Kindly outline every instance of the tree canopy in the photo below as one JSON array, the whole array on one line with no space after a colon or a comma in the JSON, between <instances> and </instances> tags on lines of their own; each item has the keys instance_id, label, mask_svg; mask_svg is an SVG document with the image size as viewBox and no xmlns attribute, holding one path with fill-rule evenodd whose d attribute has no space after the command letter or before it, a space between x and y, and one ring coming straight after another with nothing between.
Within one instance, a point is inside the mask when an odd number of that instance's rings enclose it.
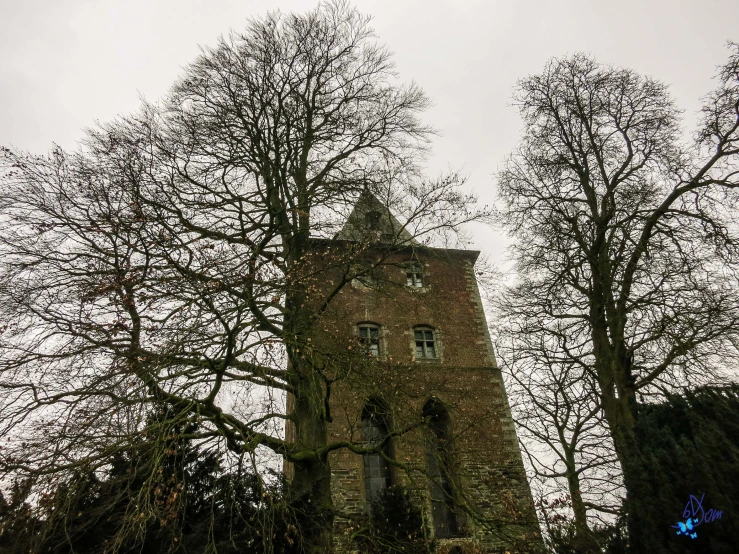
<instances>
[{"instance_id":1,"label":"tree canopy","mask_svg":"<svg viewBox=\"0 0 739 554\"><path fill-rule=\"evenodd\" d=\"M517 280L501 297L503 360L510 362L509 371L519 375L518 382L534 388L534 401L554 400L544 418L561 433L551 433L557 448L578 450L577 435L602 413L630 496L646 478L639 469L642 452L636 437L637 405L682 386L719 382L722 372L736 365L739 334L738 229L736 217L739 197L739 47L731 44L729 59L718 69L716 89L705 97L698 127L691 142L685 139L679 112L663 83L630 70L600 65L584 54L550 61L542 73L520 80L514 97L524 122L523 139L498 175L499 221L514 239L512 248ZM567 396L556 393L564 378L571 378ZM587 465L595 451L579 459Z\"/></svg>"},{"instance_id":2,"label":"tree canopy","mask_svg":"<svg viewBox=\"0 0 739 554\"><path fill-rule=\"evenodd\" d=\"M429 180L418 170L431 130L418 119L429 101L416 84L400 84L388 50L377 42L368 19L340 0L302 14L271 13L203 50L160 103L144 105L140 112L90 130L78 151L67 153L56 147L45 157L3 148L0 226L0 436L10 440L0 455L1 472L32 476L39 491L72 472L103 470L142 436L149 412L164 403L173 408L180 422L198 424L191 438L240 458L283 459L293 463L295 500L311 494L311 509L328 515L308 542L322 552L332 517L327 453L345 447L361 453L366 446L345 441L329 443L326 438L327 400L333 379L325 360L349 353L324 351L310 342L310 328L347 282L381 264L397 248L455 236L460 224L485 217L454 175ZM367 256L370 236L337 249L316 248L318 239L331 238L363 190L371 194L403 221ZM295 437L284 438L286 420L295 423ZM284 409L285 394L295 399L289 412ZM327 291L323 286L329 269L334 277Z\"/></svg>"}]
</instances>

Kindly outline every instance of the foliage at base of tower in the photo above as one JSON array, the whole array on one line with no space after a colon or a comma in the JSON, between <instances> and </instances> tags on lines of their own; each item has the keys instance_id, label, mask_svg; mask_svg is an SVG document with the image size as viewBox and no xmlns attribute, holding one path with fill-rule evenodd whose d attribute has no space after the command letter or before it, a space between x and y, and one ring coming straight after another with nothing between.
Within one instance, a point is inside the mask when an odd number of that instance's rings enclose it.
<instances>
[{"instance_id":1,"label":"foliage at base of tower","mask_svg":"<svg viewBox=\"0 0 739 554\"><path fill-rule=\"evenodd\" d=\"M576 522L572 516L572 501L567 494L560 497L548 500L544 498L537 502L537 510L541 513L544 532L544 541L547 551L551 554L590 554L594 553L617 554L626 554L628 541L625 521L621 518L609 525L591 525L589 530L596 545L594 549L592 541L584 541L582 536L578 533Z\"/></svg>"},{"instance_id":2,"label":"foliage at base of tower","mask_svg":"<svg viewBox=\"0 0 739 554\"><path fill-rule=\"evenodd\" d=\"M384 490L371 505L371 514L367 525L360 528L354 535L354 542L361 551L370 554L394 554L398 553L419 554L433 552L432 542L427 536L421 512L414 504L408 491L397 485Z\"/></svg>"},{"instance_id":3,"label":"foliage at base of tower","mask_svg":"<svg viewBox=\"0 0 739 554\"><path fill-rule=\"evenodd\" d=\"M635 552L670 553L735 553L739 527L739 398L739 385L703 388L678 396L672 396L666 403L640 406L638 410L637 430L642 452L642 479L631 483L631 490L635 491L627 500L631 545ZM689 519L701 521L694 530L696 537L680 533L679 522ZM712 520L717 511L722 512L722 516Z\"/></svg>"},{"instance_id":4,"label":"foliage at base of tower","mask_svg":"<svg viewBox=\"0 0 739 554\"><path fill-rule=\"evenodd\" d=\"M33 497L33 484L27 480L15 482L7 500L0 493L0 554L41 553L177 552L262 553L284 554L301 552L300 528L307 527L295 505L288 509L284 487L276 478L271 486L263 482L258 476L239 467L226 472L218 455L198 448L187 436L194 431L193 426L175 426L171 430L166 448L162 451L157 440L142 442L139 447L119 454L104 475L99 472L77 473L38 498Z\"/></svg>"}]
</instances>

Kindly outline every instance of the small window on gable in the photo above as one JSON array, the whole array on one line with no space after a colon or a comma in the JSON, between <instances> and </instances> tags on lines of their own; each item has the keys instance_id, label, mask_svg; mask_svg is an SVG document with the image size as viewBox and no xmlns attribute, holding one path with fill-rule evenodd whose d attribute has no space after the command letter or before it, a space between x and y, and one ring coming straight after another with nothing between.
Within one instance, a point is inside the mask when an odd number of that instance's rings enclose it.
<instances>
[{"instance_id":1,"label":"small window on gable","mask_svg":"<svg viewBox=\"0 0 739 554\"><path fill-rule=\"evenodd\" d=\"M430 359L437 358L437 347L435 339L435 334L433 329L426 327L418 327L414 329L414 334L416 353L416 358L423 359Z\"/></svg>"},{"instance_id":2,"label":"small window on gable","mask_svg":"<svg viewBox=\"0 0 739 554\"><path fill-rule=\"evenodd\" d=\"M365 221L366 225L369 230L379 230L380 227L381 213L377 211L370 211L365 214Z\"/></svg>"},{"instance_id":3,"label":"small window on gable","mask_svg":"<svg viewBox=\"0 0 739 554\"><path fill-rule=\"evenodd\" d=\"M420 264L411 264L406 269L406 286L413 288L420 288L424 286L424 277L422 268Z\"/></svg>"},{"instance_id":4,"label":"small window on gable","mask_svg":"<svg viewBox=\"0 0 739 554\"><path fill-rule=\"evenodd\" d=\"M379 356L380 351L379 344L379 327L371 324L361 324L359 327L359 336L360 342L363 346L367 354L375 357Z\"/></svg>"}]
</instances>

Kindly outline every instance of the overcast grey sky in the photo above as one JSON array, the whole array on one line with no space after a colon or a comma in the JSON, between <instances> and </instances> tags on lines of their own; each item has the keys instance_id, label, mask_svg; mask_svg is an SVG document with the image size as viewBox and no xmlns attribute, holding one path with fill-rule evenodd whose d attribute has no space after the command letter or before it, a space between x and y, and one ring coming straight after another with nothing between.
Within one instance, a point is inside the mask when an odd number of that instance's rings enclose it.
<instances>
[{"instance_id":1,"label":"overcast grey sky","mask_svg":"<svg viewBox=\"0 0 739 554\"><path fill-rule=\"evenodd\" d=\"M360 11L374 16L373 24L381 40L393 51L401 78L418 82L435 104L425 119L440 131L428 164L430 172L463 168L471 185L484 200L492 198L493 174L518 141L521 123L510 99L516 79L541 71L547 59L582 51L592 54L599 62L631 68L668 83L690 129L702 96L712 88L711 77L727 56L726 40L739 41L739 0L622 0L606 2L578 0L482 1L355 0ZM128 0L0 0L0 144L44 154L53 142L72 149L85 127L137 109L140 94L151 101L163 96L183 66L195 58L199 45L213 45L218 35L243 28L247 18L273 10L304 11L317 5L313 0ZM476 230L476 245L495 258L500 256L501 240L495 233Z\"/></svg>"}]
</instances>

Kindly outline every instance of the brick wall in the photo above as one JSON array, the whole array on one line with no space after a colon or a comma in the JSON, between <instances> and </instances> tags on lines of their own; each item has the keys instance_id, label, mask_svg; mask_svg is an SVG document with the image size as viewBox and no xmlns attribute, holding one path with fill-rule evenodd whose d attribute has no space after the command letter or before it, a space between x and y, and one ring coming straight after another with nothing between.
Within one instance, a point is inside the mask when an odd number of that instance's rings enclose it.
<instances>
[{"instance_id":1,"label":"brick wall","mask_svg":"<svg viewBox=\"0 0 739 554\"><path fill-rule=\"evenodd\" d=\"M438 541L441 554L458 545L467 552L513 552L538 551L541 546L532 501L499 369L497 369L473 269L478 252L415 247L392 255L372 275L374 283L355 281L344 287L321 318L316 321L310 334L318 355L324 356L329 371L336 379L332 389L330 407L333 422L329 424L329 441L350 439L361 441L360 416L369 399L379 400L388 408L391 431L416 427L393 440L393 481L411 488L428 519L430 511L429 490L424 454L431 438L426 426L420 425L423 406L432 398L443 404L450 416L453 439L451 445L460 504L466 507L462 537ZM344 449L331 453L332 493L335 508L350 519L337 519L337 532L347 534L351 517L361 517L366 511L362 457ZM413 327L421 325L434 329L438 359L416 360ZM380 354L378 358L367 357L359 343L357 325L370 322L380 327ZM406 287L405 266L412 261L422 264L424 285L421 289ZM330 273L316 286L325 291L334 278ZM340 550L351 548L339 537Z\"/></svg>"}]
</instances>

